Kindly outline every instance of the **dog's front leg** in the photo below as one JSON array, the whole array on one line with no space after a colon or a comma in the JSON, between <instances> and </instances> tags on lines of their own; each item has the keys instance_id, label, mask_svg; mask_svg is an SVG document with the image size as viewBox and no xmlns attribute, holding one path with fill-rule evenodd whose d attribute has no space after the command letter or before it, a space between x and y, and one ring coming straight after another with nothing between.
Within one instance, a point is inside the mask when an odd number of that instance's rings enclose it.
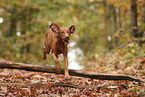
<instances>
[{"instance_id":1,"label":"dog's front leg","mask_svg":"<svg viewBox=\"0 0 145 97\"><path fill-rule=\"evenodd\" d=\"M54 54L56 53L52 53L51 55L54 60L56 64L56 67L57 73L60 73L61 69L60 68L59 60L58 57Z\"/></svg>"},{"instance_id":2,"label":"dog's front leg","mask_svg":"<svg viewBox=\"0 0 145 97\"><path fill-rule=\"evenodd\" d=\"M65 68L65 77L66 79L70 79L68 71L68 62L67 53L65 53L63 54L64 58Z\"/></svg>"}]
</instances>

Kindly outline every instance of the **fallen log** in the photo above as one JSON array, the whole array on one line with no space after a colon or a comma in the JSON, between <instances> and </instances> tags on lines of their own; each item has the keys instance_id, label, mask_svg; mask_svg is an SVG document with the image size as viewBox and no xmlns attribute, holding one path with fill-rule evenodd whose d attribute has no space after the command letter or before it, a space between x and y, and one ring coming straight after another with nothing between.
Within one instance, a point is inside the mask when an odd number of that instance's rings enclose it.
<instances>
[{"instance_id":1,"label":"fallen log","mask_svg":"<svg viewBox=\"0 0 145 97\"><path fill-rule=\"evenodd\" d=\"M140 83L141 82L145 82L145 80L143 79L137 78L133 76L129 75L121 74L113 74L97 73L85 71L73 70L69 70L69 74L72 76L76 76L89 78L93 79L108 80L124 80L135 81ZM30 71L45 72L52 73L56 73L56 68L51 66L34 65L32 64L18 63L8 62L0 62L0 68L5 68L16 69L20 69ZM64 74L64 68L61 68L61 72L58 74Z\"/></svg>"},{"instance_id":2,"label":"fallen log","mask_svg":"<svg viewBox=\"0 0 145 97\"><path fill-rule=\"evenodd\" d=\"M109 86L105 84L96 86L90 85L78 85L68 82L66 83L60 82L56 83L44 83L46 84L38 83L0 83L0 86L13 86L26 87L30 86L37 87L42 87L40 86L46 87L50 87L48 88L55 87L60 87L58 86L64 87L68 87L74 88L78 89L76 88L81 89L91 89L89 88L94 89L96 89L97 90L101 88L106 88Z\"/></svg>"}]
</instances>

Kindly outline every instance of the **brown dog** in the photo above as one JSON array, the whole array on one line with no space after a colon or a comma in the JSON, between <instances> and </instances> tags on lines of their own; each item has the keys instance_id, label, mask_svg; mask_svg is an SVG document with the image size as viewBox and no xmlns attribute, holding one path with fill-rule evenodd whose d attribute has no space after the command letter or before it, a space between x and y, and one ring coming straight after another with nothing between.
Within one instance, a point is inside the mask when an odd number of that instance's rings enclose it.
<instances>
[{"instance_id":1,"label":"brown dog","mask_svg":"<svg viewBox=\"0 0 145 97\"><path fill-rule=\"evenodd\" d=\"M56 68L57 72L60 72L60 66L59 62L58 57L59 54L63 54L65 66L65 78L67 79L69 78L68 67L68 60L67 56L68 50L67 45L69 42L70 36L73 32L74 34L75 28L75 26L73 25L68 28L66 27L61 27L61 28L56 24L52 23L50 26L51 29L50 29L46 32L45 39L44 43L45 45L43 52L44 54L42 58L45 60L46 58L46 54L49 54L51 49L51 55L54 60L56 64Z\"/></svg>"}]
</instances>

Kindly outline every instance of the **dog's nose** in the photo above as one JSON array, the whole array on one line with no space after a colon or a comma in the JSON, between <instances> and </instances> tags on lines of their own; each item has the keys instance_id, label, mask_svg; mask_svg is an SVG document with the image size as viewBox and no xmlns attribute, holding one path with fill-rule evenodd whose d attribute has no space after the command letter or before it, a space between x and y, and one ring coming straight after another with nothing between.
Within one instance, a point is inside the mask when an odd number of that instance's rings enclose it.
<instances>
[{"instance_id":1,"label":"dog's nose","mask_svg":"<svg viewBox=\"0 0 145 97\"><path fill-rule=\"evenodd\" d=\"M68 35L66 36L64 37L68 39L69 39L69 35Z\"/></svg>"}]
</instances>

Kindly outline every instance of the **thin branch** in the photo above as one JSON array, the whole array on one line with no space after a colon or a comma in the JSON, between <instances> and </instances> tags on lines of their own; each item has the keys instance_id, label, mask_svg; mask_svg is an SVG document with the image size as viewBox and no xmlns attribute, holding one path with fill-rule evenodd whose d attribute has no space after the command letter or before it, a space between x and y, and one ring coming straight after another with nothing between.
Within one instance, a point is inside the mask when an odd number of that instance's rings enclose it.
<instances>
[{"instance_id":1,"label":"thin branch","mask_svg":"<svg viewBox=\"0 0 145 97\"><path fill-rule=\"evenodd\" d=\"M85 89L83 88L87 89L91 89L89 88L94 89L98 89L107 87L109 85L101 85L97 86L87 85L76 85L72 83L67 82L67 83L60 82L58 83L50 83L46 84L38 83L0 83L0 86L17 86L22 87L33 86L34 87L39 86L37 87L43 86L51 88L52 87L60 87L58 86L65 87L70 87L72 88Z\"/></svg>"}]
</instances>

